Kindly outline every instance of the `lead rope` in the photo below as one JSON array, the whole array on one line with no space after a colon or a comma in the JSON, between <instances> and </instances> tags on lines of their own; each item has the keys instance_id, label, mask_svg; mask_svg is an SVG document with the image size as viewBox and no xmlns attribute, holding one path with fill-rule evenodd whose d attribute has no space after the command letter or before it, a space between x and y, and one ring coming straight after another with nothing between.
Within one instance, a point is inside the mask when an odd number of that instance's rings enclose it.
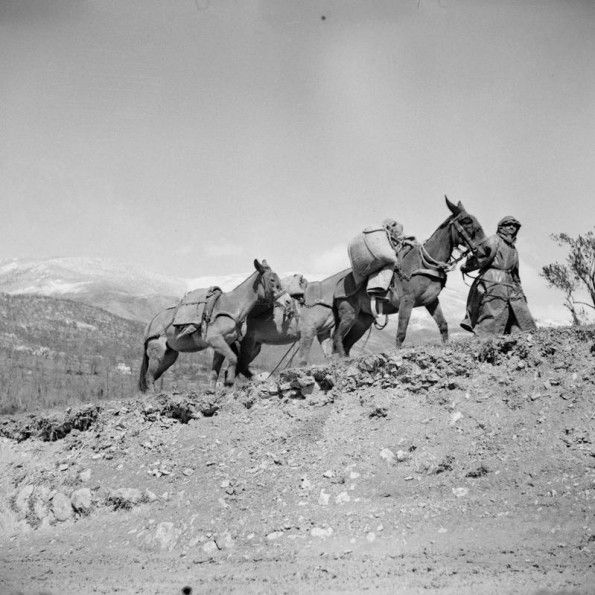
<instances>
[{"instance_id":1,"label":"lead rope","mask_svg":"<svg viewBox=\"0 0 595 595\"><path fill-rule=\"evenodd\" d=\"M296 347L298 340L296 339L290 346L289 348L282 357L279 361L275 367L269 374L267 377L267 380L275 373L280 366L283 361L294 347ZM297 348L295 352L289 361L292 362L293 358L297 352Z\"/></svg>"}]
</instances>

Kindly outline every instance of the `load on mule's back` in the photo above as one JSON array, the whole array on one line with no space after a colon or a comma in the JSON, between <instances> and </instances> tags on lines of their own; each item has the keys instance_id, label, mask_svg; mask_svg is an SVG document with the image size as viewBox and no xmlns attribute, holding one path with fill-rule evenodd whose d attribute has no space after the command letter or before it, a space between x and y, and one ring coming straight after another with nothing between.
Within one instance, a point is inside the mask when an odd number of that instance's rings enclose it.
<instances>
[{"instance_id":1,"label":"load on mule's back","mask_svg":"<svg viewBox=\"0 0 595 595\"><path fill-rule=\"evenodd\" d=\"M349 242L348 251L355 283L359 285L367 280L366 291L372 302L372 312L376 314L383 313L382 303L386 298L395 269L398 265L399 259L399 252L406 246L411 246L414 238L404 236L404 229L402 224L391 218L383 219L381 226L366 228Z\"/></svg>"},{"instance_id":2,"label":"load on mule's back","mask_svg":"<svg viewBox=\"0 0 595 595\"><path fill-rule=\"evenodd\" d=\"M157 314L149 324L145 332L143 357L139 380L139 388L142 392L154 386L154 382L175 362L180 352L197 352L212 346L214 351L210 382L214 389L223 362L227 357L228 363L226 384L234 384L237 362L237 351L236 342L240 339L241 326L252 309L259 304L270 305L279 300L284 304L289 298L281 286L280 279L265 261L254 260L255 272L233 290L225 292L202 290L186 296L181 305L188 308L187 312L182 311L179 318L176 317L177 307L168 308ZM204 313L210 309L208 321ZM194 300L197 295L200 299Z\"/></svg>"}]
</instances>

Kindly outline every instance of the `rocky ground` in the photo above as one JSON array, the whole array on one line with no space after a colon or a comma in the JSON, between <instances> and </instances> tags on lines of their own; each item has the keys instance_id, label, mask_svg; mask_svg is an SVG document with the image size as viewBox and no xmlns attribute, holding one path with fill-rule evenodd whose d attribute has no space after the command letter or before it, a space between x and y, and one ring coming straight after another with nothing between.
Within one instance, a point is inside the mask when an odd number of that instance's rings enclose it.
<instances>
[{"instance_id":1,"label":"rocky ground","mask_svg":"<svg viewBox=\"0 0 595 595\"><path fill-rule=\"evenodd\" d=\"M483 342L459 342L447 347L416 348L282 373L279 378L215 395L199 393L162 394L147 398L81 407L64 412L0 418L0 593L180 593L185 586L196 592L325 592L370 590L405 593L595 593L594 456L595 328L550 330Z\"/></svg>"}]
</instances>

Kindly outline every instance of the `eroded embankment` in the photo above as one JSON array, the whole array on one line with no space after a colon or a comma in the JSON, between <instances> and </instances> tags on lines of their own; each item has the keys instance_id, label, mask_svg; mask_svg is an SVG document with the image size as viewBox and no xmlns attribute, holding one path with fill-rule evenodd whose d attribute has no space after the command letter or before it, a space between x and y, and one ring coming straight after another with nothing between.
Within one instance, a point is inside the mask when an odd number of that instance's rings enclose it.
<instances>
[{"instance_id":1,"label":"eroded embankment","mask_svg":"<svg viewBox=\"0 0 595 595\"><path fill-rule=\"evenodd\" d=\"M95 535L78 554L83 560L93 548L103 556L109 543L129 565L152 563L158 567L163 556L174 557L181 577L191 576L195 564L215 563L219 579L203 573L201 586L264 585L257 561L277 559L278 574L266 588L287 588L296 575L312 587L356 588L398 579L413 587L474 585L479 579L495 584L507 577L506 564L516 568L515 585L539 585L539 577L547 575L550 585L581 588L591 572L593 469L593 398L595 375L595 329L559 329L487 341L401 351L282 373L278 379L215 395L199 393L169 394L58 413L4 418L0 425L2 445L2 534L14 536L8 565L17 573L20 544L54 535L70 547L86 535ZM314 562L320 554L334 556L321 571ZM254 568L243 566L241 580L232 566L242 560L254 563Z\"/></svg>"}]
</instances>

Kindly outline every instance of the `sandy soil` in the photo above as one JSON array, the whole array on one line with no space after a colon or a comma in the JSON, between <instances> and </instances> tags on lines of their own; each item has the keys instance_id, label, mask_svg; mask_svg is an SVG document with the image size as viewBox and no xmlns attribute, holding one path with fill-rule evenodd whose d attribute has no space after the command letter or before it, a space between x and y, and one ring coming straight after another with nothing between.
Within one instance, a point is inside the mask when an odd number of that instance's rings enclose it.
<instances>
[{"instance_id":1,"label":"sandy soil","mask_svg":"<svg viewBox=\"0 0 595 595\"><path fill-rule=\"evenodd\" d=\"M373 356L285 374L276 383L242 388L222 395L170 394L66 412L2 419L0 428L0 593L179 593L185 585L197 592L278 593L360 591L411 593L595 593L593 507L595 456L593 447L595 372L595 330L561 329L504 340L408 350L384 356Z\"/></svg>"}]
</instances>

